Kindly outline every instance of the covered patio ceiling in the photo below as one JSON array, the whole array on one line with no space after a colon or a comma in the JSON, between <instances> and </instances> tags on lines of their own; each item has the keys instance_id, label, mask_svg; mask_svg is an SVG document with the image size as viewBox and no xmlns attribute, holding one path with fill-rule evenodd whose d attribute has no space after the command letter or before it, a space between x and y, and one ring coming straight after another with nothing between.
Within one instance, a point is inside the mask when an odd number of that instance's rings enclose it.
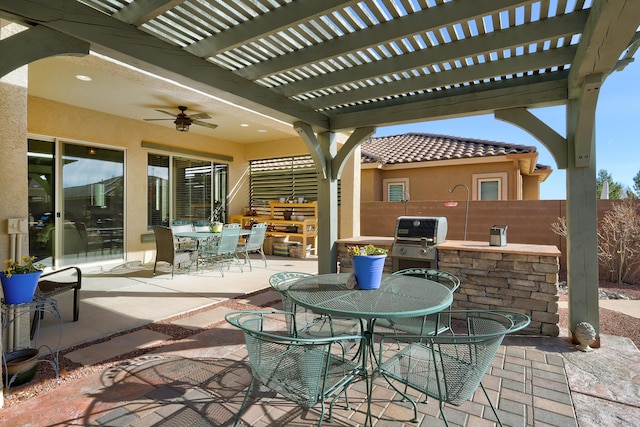
<instances>
[{"instance_id":1,"label":"covered patio ceiling","mask_svg":"<svg viewBox=\"0 0 640 427\"><path fill-rule=\"evenodd\" d=\"M640 19L637 2L630 0L348 0L185 0L0 0L0 17L22 23L46 34L50 44L65 38L71 54L79 48L73 41L88 42L89 49L287 123L306 122L316 131L348 131L355 128L442 119L523 107L530 108L561 104L578 95L588 76L605 75L624 65L638 47ZM34 59L50 53L43 47L34 49Z\"/></svg>"}]
</instances>

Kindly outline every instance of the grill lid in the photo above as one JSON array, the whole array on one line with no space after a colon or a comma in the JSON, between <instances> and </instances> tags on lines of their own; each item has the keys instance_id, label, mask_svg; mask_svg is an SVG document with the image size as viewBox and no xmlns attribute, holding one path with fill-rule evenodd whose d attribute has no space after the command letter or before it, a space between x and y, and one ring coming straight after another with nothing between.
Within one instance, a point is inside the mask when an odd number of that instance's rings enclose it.
<instances>
[{"instance_id":1,"label":"grill lid","mask_svg":"<svg viewBox=\"0 0 640 427\"><path fill-rule=\"evenodd\" d=\"M445 241L448 228L446 217L430 217L408 216L402 216L397 218L395 234L395 240L394 244L405 243L414 245L419 244L423 246L431 246Z\"/></svg>"}]
</instances>

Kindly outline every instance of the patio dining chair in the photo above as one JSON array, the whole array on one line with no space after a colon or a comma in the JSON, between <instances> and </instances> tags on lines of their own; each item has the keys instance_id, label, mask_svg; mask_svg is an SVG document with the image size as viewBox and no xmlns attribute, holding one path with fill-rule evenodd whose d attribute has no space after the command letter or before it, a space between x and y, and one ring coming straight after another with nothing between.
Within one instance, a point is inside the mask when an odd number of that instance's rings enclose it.
<instances>
[{"instance_id":1,"label":"patio dining chair","mask_svg":"<svg viewBox=\"0 0 640 427\"><path fill-rule=\"evenodd\" d=\"M178 237L174 235L173 238L178 250L192 250L196 249L194 240L190 238L182 237ZM171 229L173 233L188 232L194 232L193 224L180 221L171 225Z\"/></svg>"},{"instance_id":2,"label":"patio dining chair","mask_svg":"<svg viewBox=\"0 0 640 427\"><path fill-rule=\"evenodd\" d=\"M39 279L35 293L38 298L49 298L68 291L73 291L73 322L79 321L79 308L80 298L79 294L82 284L82 273L80 267L70 266L57 270L42 274ZM39 309L34 313L34 317L31 326L31 338L33 339L38 328L40 320L44 317L44 311Z\"/></svg>"},{"instance_id":3,"label":"patio dining chair","mask_svg":"<svg viewBox=\"0 0 640 427\"><path fill-rule=\"evenodd\" d=\"M263 250L263 246L266 234L268 223L257 223L252 225L251 232L247 238L246 243L238 244L237 253L244 255L245 263L249 263L250 271L252 270L251 260L249 254L254 252L260 254L265 265L265 269L267 266L267 260Z\"/></svg>"},{"instance_id":4,"label":"patio dining chair","mask_svg":"<svg viewBox=\"0 0 640 427\"><path fill-rule=\"evenodd\" d=\"M348 410L349 405L346 389L360 373L360 362L343 358L338 347L341 342L359 340L360 336L352 336L306 339L289 336L287 324L296 320L294 314L283 312L253 312L244 311L228 313L225 318L232 325L241 329L244 335L252 376L234 425L238 424L256 381L290 401L294 402L306 409L310 409L320 403L320 415L317 425L322 426L326 408L325 401L331 399L327 420L331 421L333 407L337 399L344 393Z\"/></svg>"},{"instance_id":5,"label":"patio dining chair","mask_svg":"<svg viewBox=\"0 0 640 427\"><path fill-rule=\"evenodd\" d=\"M217 267L224 278L224 266L230 269L231 263L236 263L239 267L241 272L243 270L242 265L239 261L236 252L241 229L241 224L225 224L219 236L212 237L200 244L199 253L199 258L205 262Z\"/></svg>"},{"instance_id":6,"label":"patio dining chair","mask_svg":"<svg viewBox=\"0 0 640 427\"><path fill-rule=\"evenodd\" d=\"M197 251L193 249L182 249L179 244L175 241L172 229L168 227L160 226L155 226L153 229L155 237L156 247L156 257L155 257L153 274L155 275L158 262L168 262L171 266L171 275L173 279L175 265L188 264L186 268L190 268L193 263L197 260Z\"/></svg>"},{"instance_id":7,"label":"patio dining chair","mask_svg":"<svg viewBox=\"0 0 640 427\"><path fill-rule=\"evenodd\" d=\"M387 326L393 329L422 335L425 334L439 335L447 332L451 332L451 319L448 311L452 308L449 306L447 311L433 314L421 317L409 318L402 318L390 320L380 319L387 322ZM405 275L427 279L442 284L454 292L460 287L460 282L459 278L452 274L443 270L423 268L409 268L394 272L393 275Z\"/></svg>"},{"instance_id":8,"label":"patio dining chair","mask_svg":"<svg viewBox=\"0 0 640 427\"><path fill-rule=\"evenodd\" d=\"M502 426L497 412L491 401L481 380L488 369L505 335L522 329L529 325L531 318L521 313L497 310L493 311L472 310L470 311L451 311L455 318L461 316L466 320L464 330L456 331L455 335L403 335L401 339L403 346L399 351L392 351L392 347L385 344L386 336L382 336L379 345L379 362L378 371L398 393L411 402L414 410L414 422L418 421L417 406L414 400L396 386L395 381L429 396L438 399L440 412L445 425L449 426L444 411L444 404L460 405L472 397L478 387L481 387L497 421ZM394 341L398 341L398 333L388 337Z\"/></svg>"},{"instance_id":9,"label":"patio dining chair","mask_svg":"<svg viewBox=\"0 0 640 427\"><path fill-rule=\"evenodd\" d=\"M302 278L312 276L308 273L298 272L279 272L270 276L269 281L271 287L280 293L283 310L295 314L296 323L288 323L290 334L295 334L300 337L327 337L354 334L358 334L363 328L360 319L334 318L327 315L317 314L308 309L301 307L296 304L288 297L287 292L290 286L298 280Z\"/></svg>"}]
</instances>

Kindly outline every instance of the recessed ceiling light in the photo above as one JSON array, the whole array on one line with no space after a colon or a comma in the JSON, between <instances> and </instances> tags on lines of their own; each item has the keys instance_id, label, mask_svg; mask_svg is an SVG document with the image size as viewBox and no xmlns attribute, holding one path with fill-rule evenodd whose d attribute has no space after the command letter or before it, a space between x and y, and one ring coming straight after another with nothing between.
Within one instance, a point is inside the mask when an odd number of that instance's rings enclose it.
<instances>
[{"instance_id":1,"label":"recessed ceiling light","mask_svg":"<svg viewBox=\"0 0 640 427\"><path fill-rule=\"evenodd\" d=\"M88 76L84 75L76 75L75 77L80 80L83 81L92 81L92 78Z\"/></svg>"},{"instance_id":2,"label":"recessed ceiling light","mask_svg":"<svg viewBox=\"0 0 640 427\"><path fill-rule=\"evenodd\" d=\"M264 129L261 129L257 131L260 133L265 133L268 131Z\"/></svg>"},{"instance_id":3,"label":"recessed ceiling light","mask_svg":"<svg viewBox=\"0 0 640 427\"><path fill-rule=\"evenodd\" d=\"M242 127L249 127L249 124L243 123L239 125Z\"/></svg>"}]
</instances>

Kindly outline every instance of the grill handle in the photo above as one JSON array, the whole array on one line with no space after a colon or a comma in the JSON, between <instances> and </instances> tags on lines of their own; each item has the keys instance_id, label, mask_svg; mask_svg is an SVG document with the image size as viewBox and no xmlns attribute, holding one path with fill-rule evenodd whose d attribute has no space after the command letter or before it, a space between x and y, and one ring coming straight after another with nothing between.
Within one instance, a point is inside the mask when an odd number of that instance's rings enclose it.
<instances>
[{"instance_id":1,"label":"grill handle","mask_svg":"<svg viewBox=\"0 0 640 427\"><path fill-rule=\"evenodd\" d=\"M421 244L424 248L425 247L432 245L434 242L434 238L422 237L421 240Z\"/></svg>"}]
</instances>

